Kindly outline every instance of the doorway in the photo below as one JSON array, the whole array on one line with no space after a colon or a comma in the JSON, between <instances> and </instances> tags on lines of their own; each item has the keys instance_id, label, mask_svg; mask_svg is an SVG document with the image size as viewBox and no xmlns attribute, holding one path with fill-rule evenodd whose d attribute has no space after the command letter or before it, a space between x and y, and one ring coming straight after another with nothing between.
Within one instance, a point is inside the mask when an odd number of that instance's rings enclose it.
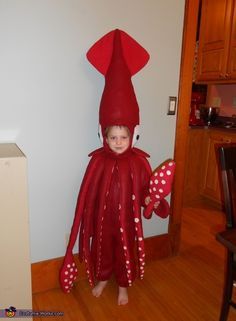
<instances>
[{"instance_id":1,"label":"doorway","mask_svg":"<svg viewBox=\"0 0 236 321\"><path fill-rule=\"evenodd\" d=\"M188 145L189 123L189 118L191 98L193 73L194 57L199 20L199 12L201 5L201 0L186 0L185 5L185 11L184 24L182 48L181 67L180 73L179 90L178 112L177 117L175 143L175 151L174 158L176 162L176 171L171 202L172 212L170 216L169 229L169 234L173 255L179 252L180 244L180 239L182 215L185 208L184 201L184 191L185 177L187 162ZM202 199L202 205L200 202L195 204L196 210L199 209L216 211L223 216L221 211L208 202L207 202Z\"/></svg>"},{"instance_id":2,"label":"doorway","mask_svg":"<svg viewBox=\"0 0 236 321\"><path fill-rule=\"evenodd\" d=\"M186 0L185 5L185 10L184 25L182 47L182 53L180 74L179 89L178 111L177 116L174 158L176 162L176 171L171 200L171 207L172 211L170 217L168 234L169 234L172 252L173 255L179 252L180 240L181 224L183 208L183 197L186 160L187 143L188 137L189 113L189 109L191 98L193 70L196 36L198 21L198 16L200 0Z\"/></svg>"}]
</instances>

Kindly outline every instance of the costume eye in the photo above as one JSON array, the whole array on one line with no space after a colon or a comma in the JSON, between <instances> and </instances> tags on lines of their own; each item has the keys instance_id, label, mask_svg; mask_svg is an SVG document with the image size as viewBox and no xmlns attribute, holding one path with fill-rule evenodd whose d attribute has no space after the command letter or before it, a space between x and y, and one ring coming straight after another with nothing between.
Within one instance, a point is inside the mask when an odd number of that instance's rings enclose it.
<instances>
[{"instance_id":1,"label":"costume eye","mask_svg":"<svg viewBox=\"0 0 236 321\"><path fill-rule=\"evenodd\" d=\"M99 123L98 132L98 136L102 144L103 144L103 137L101 125Z\"/></svg>"},{"instance_id":2,"label":"costume eye","mask_svg":"<svg viewBox=\"0 0 236 321\"><path fill-rule=\"evenodd\" d=\"M138 140L139 138L139 125L136 125L134 129L133 137L132 142L132 148Z\"/></svg>"}]
</instances>

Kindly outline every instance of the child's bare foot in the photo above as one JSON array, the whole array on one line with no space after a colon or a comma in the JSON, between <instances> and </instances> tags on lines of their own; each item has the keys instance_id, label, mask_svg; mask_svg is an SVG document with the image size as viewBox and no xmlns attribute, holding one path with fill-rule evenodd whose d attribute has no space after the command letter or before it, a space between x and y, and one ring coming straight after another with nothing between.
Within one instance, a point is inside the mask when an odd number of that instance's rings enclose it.
<instances>
[{"instance_id":1,"label":"child's bare foot","mask_svg":"<svg viewBox=\"0 0 236 321\"><path fill-rule=\"evenodd\" d=\"M102 293L108 281L107 280L105 281L99 281L97 285L92 289L92 293L95 297L99 297Z\"/></svg>"},{"instance_id":2,"label":"child's bare foot","mask_svg":"<svg viewBox=\"0 0 236 321\"><path fill-rule=\"evenodd\" d=\"M126 305L128 302L128 292L126 287L119 287L118 300L118 305Z\"/></svg>"}]
</instances>

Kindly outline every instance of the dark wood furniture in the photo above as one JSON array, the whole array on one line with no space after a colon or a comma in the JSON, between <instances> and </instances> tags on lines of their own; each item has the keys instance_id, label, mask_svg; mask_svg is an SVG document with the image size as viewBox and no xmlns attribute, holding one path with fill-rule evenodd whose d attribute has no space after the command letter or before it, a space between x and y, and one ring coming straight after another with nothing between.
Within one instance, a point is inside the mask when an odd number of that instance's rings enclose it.
<instances>
[{"instance_id":1,"label":"dark wood furniture","mask_svg":"<svg viewBox=\"0 0 236 321\"><path fill-rule=\"evenodd\" d=\"M225 247L227 252L226 255L224 286L221 310L220 317L219 321L226 321L228 316L230 306L236 308L236 303L232 301L233 284L236 279L236 144L234 143L218 146L217 152L219 156L219 160L218 164L221 175L221 186L224 208L226 216L226 230L217 234L216 239Z\"/></svg>"}]
</instances>

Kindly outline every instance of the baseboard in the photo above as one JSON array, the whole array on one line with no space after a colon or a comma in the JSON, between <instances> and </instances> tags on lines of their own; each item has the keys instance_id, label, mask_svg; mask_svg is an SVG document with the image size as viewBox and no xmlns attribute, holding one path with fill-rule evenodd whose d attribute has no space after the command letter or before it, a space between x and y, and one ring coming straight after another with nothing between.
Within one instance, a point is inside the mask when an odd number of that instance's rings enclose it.
<instances>
[{"instance_id":1,"label":"baseboard","mask_svg":"<svg viewBox=\"0 0 236 321\"><path fill-rule=\"evenodd\" d=\"M31 264L32 280L32 290L33 294L53 289L59 287L59 280L58 278L60 266L62 265L63 257L48 260L35 263ZM154 260L163 258L171 255L171 249L170 240L168 234L161 235L145 238L145 245L146 261ZM79 272L78 281L82 279L86 278L85 268L83 263L79 262L77 254L75 255L75 259Z\"/></svg>"}]
</instances>

